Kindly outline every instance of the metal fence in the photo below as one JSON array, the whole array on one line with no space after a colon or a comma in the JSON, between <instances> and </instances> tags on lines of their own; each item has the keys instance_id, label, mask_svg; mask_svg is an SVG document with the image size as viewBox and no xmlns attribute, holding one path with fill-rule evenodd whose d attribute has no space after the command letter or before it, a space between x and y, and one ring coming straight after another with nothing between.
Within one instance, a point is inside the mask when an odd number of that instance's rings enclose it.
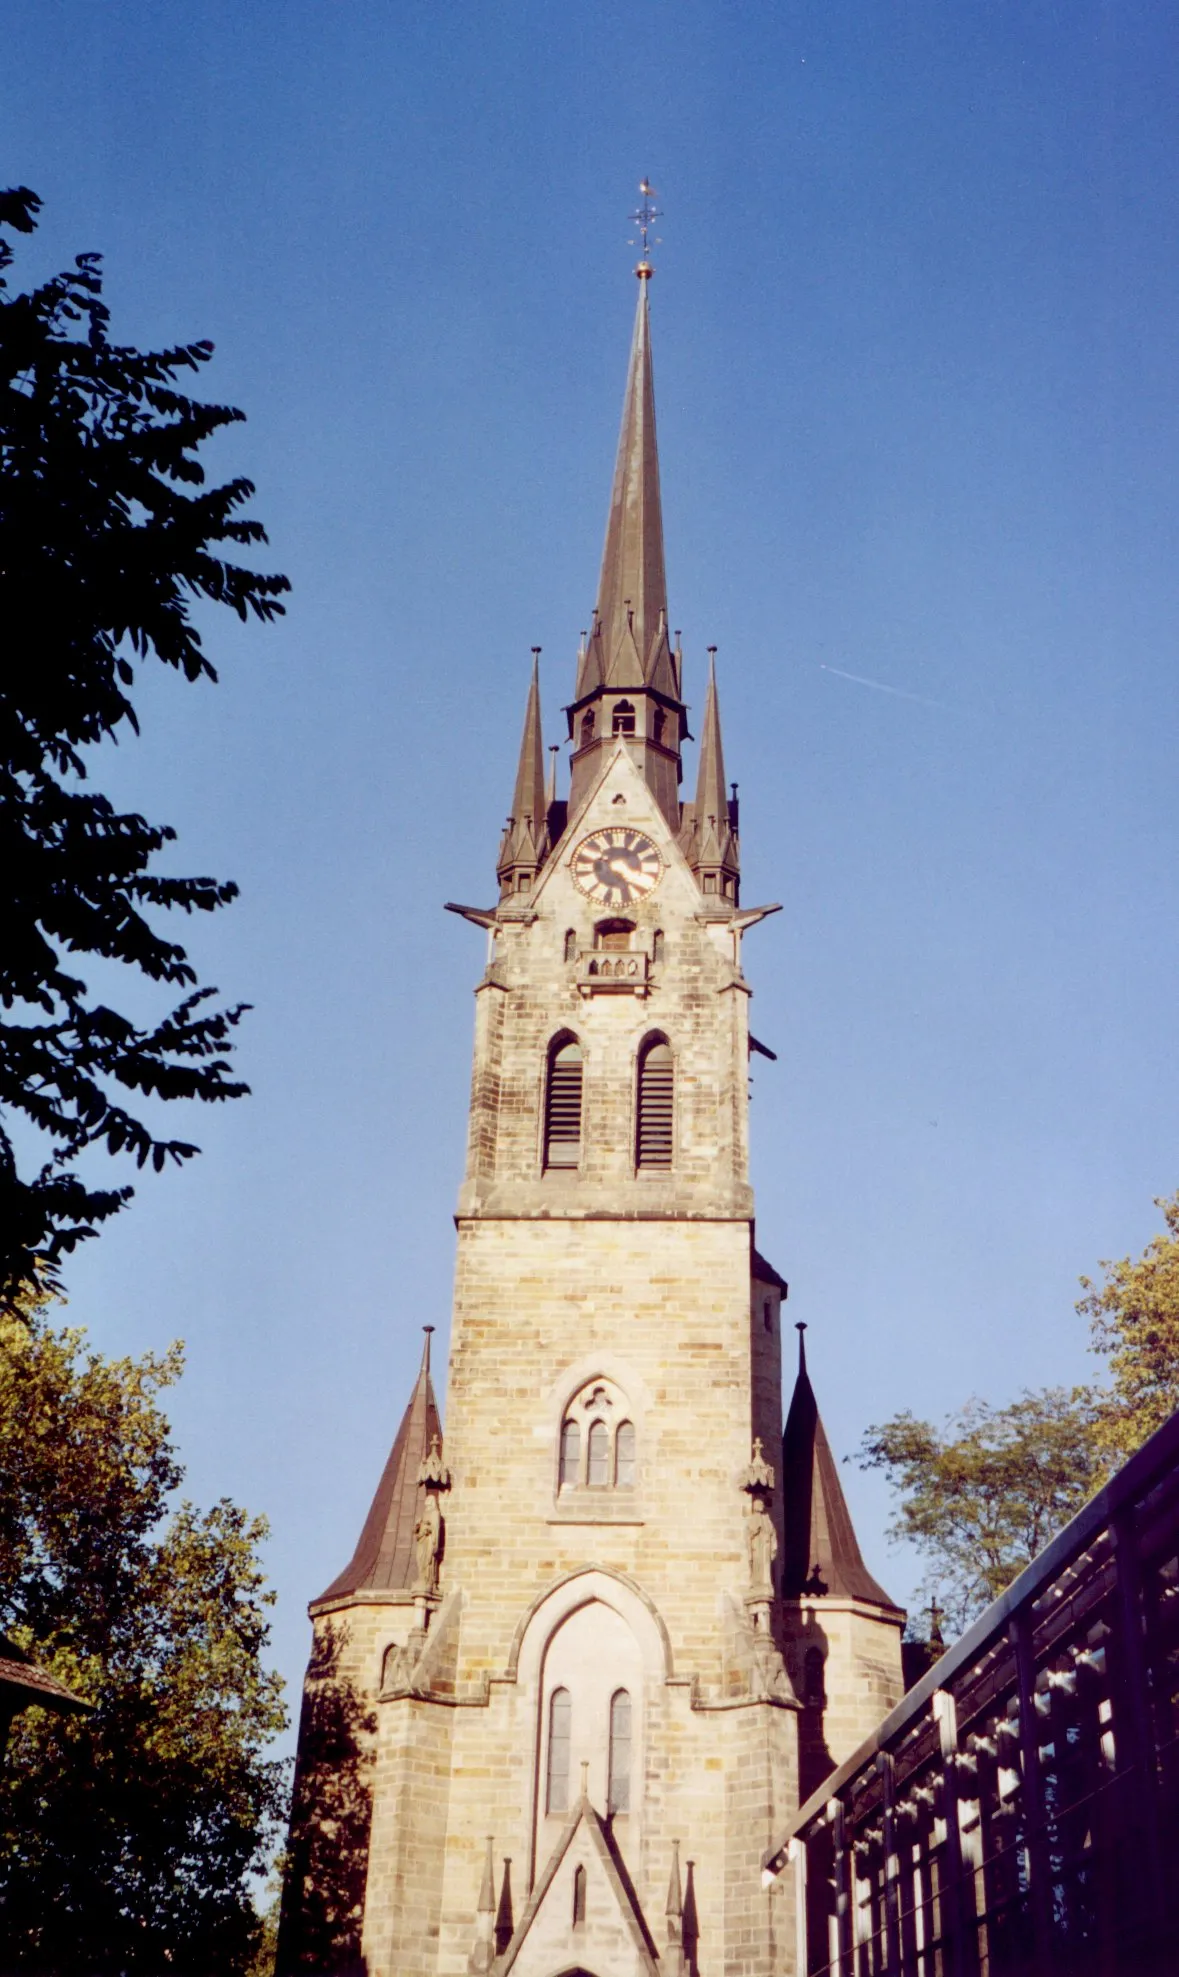
<instances>
[{"instance_id":1,"label":"metal fence","mask_svg":"<svg viewBox=\"0 0 1179 1977\"><path fill-rule=\"evenodd\" d=\"M1179 1977L1179 1417L1176 1413L914 1688L867 1742L812 1795L764 1863L766 1880L792 1870L798 1894L794 1977L992 1977L1034 1972L1040 1977Z\"/></svg>"}]
</instances>

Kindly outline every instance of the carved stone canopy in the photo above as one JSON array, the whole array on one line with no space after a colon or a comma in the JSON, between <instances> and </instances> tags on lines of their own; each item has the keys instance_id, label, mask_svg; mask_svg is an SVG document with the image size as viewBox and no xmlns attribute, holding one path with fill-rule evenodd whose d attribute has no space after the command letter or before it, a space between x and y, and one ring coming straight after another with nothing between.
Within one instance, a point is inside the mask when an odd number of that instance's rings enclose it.
<instances>
[{"instance_id":1,"label":"carved stone canopy","mask_svg":"<svg viewBox=\"0 0 1179 1977\"><path fill-rule=\"evenodd\" d=\"M418 1481L429 1490L438 1491L450 1490L451 1484L450 1470L444 1465L438 1435L434 1434L429 1450L419 1466Z\"/></svg>"},{"instance_id":2,"label":"carved stone canopy","mask_svg":"<svg viewBox=\"0 0 1179 1977\"><path fill-rule=\"evenodd\" d=\"M772 1496L775 1479L775 1471L764 1459L762 1438L756 1437L753 1443L751 1460L739 1479L741 1488L752 1495L767 1500Z\"/></svg>"}]
</instances>

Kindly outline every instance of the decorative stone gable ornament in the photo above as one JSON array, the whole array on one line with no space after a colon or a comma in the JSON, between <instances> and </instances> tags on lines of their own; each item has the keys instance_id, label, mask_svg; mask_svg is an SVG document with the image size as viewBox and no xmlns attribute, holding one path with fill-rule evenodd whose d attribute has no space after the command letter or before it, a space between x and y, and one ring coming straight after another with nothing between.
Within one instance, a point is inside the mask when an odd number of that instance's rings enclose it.
<instances>
[{"instance_id":1,"label":"decorative stone gable ornament","mask_svg":"<svg viewBox=\"0 0 1179 1977\"><path fill-rule=\"evenodd\" d=\"M419 1483L425 1486L428 1491L448 1491L451 1486L451 1476L448 1468L444 1466L438 1434L432 1436L430 1449L420 1465L418 1476Z\"/></svg>"},{"instance_id":2,"label":"decorative stone gable ornament","mask_svg":"<svg viewBox=\"0 0 1179 1977\"><path fill-rule=\"evenodd\" d=\"M764 1459L762 1437L756 1437L753 1443L751 1460L741 1475L740 1486L756 1498L763 1499L763 1508L772 1497L775 1481L775 1471Z\"/></svg>"}]
</instances>

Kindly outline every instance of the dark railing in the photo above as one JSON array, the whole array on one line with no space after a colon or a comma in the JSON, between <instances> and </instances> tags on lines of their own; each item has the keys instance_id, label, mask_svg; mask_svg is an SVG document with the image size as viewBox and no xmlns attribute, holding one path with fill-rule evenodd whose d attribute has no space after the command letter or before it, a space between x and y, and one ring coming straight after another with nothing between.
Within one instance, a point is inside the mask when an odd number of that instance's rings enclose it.
<instances>
[{"instance_id":1,"label":"dark railing","mask_svg":"<svg viewBox=\"0 0 1179 1977\"><path fill-rule=\"evenodd\" d=\"M764 1864L767 1880L791 1869L798 1896L793 1977L1164 1977L1179 1973L1179 1414L1172 1417L910 1692L867 1742L808 1799Z\"/></svg>"}]
</instances>

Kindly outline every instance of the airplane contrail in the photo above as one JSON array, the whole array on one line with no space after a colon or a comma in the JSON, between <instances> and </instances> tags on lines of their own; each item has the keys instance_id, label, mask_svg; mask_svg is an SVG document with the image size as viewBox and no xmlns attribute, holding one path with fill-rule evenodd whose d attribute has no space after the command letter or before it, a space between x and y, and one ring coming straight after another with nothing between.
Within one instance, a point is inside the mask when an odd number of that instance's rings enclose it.
<instances>
[{"instance_id":1,"label":"airplane contrail","mask_svg":"<svg viewBox=\"0 0 1179 1977\"><path fill-rule=\"evenodd\" d=\"M820 661L820 669L852 682L898 697L930 707L947 711L946 704L845 670Z\"/></svg>"}]
</instances>

